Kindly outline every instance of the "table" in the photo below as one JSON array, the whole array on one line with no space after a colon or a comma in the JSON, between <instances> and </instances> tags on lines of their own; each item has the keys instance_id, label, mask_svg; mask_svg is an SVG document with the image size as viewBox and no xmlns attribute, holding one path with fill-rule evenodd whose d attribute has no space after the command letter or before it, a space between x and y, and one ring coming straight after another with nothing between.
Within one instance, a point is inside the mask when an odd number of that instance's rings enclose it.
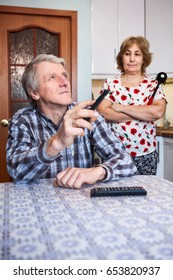
<instances>
[{"instance_id":1,"label":"table","mask_svg":"<svg viewBox=\"0 0 173 280\"><path fill-rule=\"evenodd\" d=\"M128 260L126 259L135 260L173 259L173 183L155 176L135 176L118 181L95 184L95 186L125 186L140 185L144 186L147 191L147 196L130 196L95 198L90 198L90 190L93 186L86 185L80 190L57 188L53 187L52 179L39 180L31 184L22 184L4 183L0 184L0 259L7 260L78 260Z\"/></svg>"}]
</instances>

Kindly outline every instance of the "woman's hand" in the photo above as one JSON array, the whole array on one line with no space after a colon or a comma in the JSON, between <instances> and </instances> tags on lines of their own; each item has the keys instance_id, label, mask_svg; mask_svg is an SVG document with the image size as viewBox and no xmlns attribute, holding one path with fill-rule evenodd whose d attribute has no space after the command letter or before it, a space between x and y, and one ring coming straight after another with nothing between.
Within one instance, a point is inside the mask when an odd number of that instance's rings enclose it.
<instances>
[{"instance_id":1,"label":"woman's hand","mask_svg":"<svg viewBox=\"0 0 173 280\"><path fill-rule=\"evenodd\" d=\"M137 120L149 122L150 121L155 121L163 117L165 113L166 107L166 103L165 99L159 99L161 100L156 100L150 105L140 105L136 106L126 105L115 104L115 102L112 106L112 109L116 112L125 114L130 117Z\"/></svg>"},{"instance_id":2,"label":"woman's hand","mask_svg":"<svg viewBox=\"0 0 173 280\"><path fill-rule=\"evenodd\" d=\"M103 115L106 120L107 121L112 123L115 122L125 122L133 120L133 118L124 113L121 112L124 105L120 105L120 104L113 103L109 100L106 99L101 102L101 103L98 107L98 109L99 113Z\"/></svg>"},{"instance_id":3,"label":"woman's hand","mask_svg":"<svg viewBox=\"0 0 173 280\"><path fill-rule=\"evenodd\" d=\"M115 103L112 104L112 109L117 112L122 112L123 105Z\"/></svg>"}]
</instances>

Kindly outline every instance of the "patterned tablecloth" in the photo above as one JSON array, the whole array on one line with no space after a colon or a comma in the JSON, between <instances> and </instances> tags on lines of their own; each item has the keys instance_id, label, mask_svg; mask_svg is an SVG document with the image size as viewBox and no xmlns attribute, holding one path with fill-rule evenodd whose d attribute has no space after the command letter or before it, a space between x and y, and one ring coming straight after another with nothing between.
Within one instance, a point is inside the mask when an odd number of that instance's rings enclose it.
<instances>
[{"instance_id":1,"label":"patterned tablecloth","mask_svg":"<svg viewBox=\"0 0 173 280\"><path fill-rule=\"evenodd\" d=\"M147 196L130 196L95 198L90 199L90 190L92 186L85 186L80 190L58 188L54 188L51 180L41 180L29 185L22 184L18 185L11 183L4 183L0 184L0 259L6 260L17 259L35 259L39 260L50 259L64 260L73 259L86 259L90 260L95 259L113 259L117 260L130 259L173 259L173 183L153 176L136 176L119 181L109 183L110 186L121 186L140 185L144 186L148 193ZM100 182L99 186L106 186Z\"/></svg>"}]
</instances>

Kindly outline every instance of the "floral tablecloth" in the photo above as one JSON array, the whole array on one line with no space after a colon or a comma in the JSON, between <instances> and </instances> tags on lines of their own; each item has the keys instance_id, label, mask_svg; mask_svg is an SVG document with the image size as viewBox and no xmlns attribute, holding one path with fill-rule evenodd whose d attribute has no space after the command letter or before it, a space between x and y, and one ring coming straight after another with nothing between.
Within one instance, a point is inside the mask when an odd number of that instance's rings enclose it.
<instances>
[{"instance_id":1,"label":"floral tablecloth","mask_svg":"<svg viewBox=\"0 0 173 280\"><path fill-rule=\"evenodd\" d=\"M24 260L34 259L39 260L68 260L85 259L89 260L110 259L119 260L136 259L140 260L145 259L173 259L173 183L155 176L136 176L118 181L107 183L106 186L125 186L142 185L147 191L147 196L131 196L90 198L90 190L93 186L86 185L80 190L57 188L53 187L52 180L48 179L44 180L40 180L29 185L24 184L0 183L0 259L7 260L19 259ZM105 183L101 183L94 186L105 186Z\"/></svg>"}]
</instances>

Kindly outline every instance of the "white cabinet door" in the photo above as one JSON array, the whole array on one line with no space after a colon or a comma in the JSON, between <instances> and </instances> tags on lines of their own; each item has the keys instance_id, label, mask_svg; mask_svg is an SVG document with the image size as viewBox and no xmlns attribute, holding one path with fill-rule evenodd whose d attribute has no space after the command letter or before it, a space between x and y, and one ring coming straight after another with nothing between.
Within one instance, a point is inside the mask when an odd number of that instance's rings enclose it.
<instances>
[{"instance_id":1,"label":"white cabinet door","mask_svg":"<svg viewBox=\"0 0 173 280\"><path fill-rule=\"evenodd\" d=\"M163 137L159 136L156 137L157 146L158 158L157 173L156 175L160 178L164 178L164 142Z\"/></svg>"},{"instance_id":2,"label":"white cabinet door","mask_svg":"<svg viewBox=\"0 0 173 280\"><path fill-rule=\"evenodd\" d=\"M115 61L116 55L115 51L118 47L118 0L91 0L91 7L92 25L91 23L92 29L92 74L99 75L101 74L104 75L115 73Z\"/></svg>"},{"instance_id":3,"label":"white cabinet door","mask_svg":"<svg viewBox=\"0 0 173 280\"><path fill-rule=\"evenodd\" d=\"M153 54L153 60L148 70L148 74L156 74L163 71L167 73L170 78L173 74L173 54L172 56L173 48L173 0L146 0L146 37L150 42L151 51Z\"/></svg>"},{"instance_id":4,"label":"white cabinet door","mask_svg":"<svg viewBox=\"0 0 173 280\"><path fill-rule=\"evenodd\" d=\"M106 0L91 0L92 34L92 70L93 78L104 78L118 72L116 68L116 56L119 51L120 45L124 39L130 36L144 36L150 41L150 49L153 54L153 60L151 64L147 69L147 73L155 76L158 73L163 71L167 73L169 78L173 76L173 58L172 54L173 46L173 0Z\"/></svg>"},{"instance_id":5,"label":"white cabinet door","mask_svg":"<svg viewBox=\"0 0 173 280\"><path fill-rule=\"evenodd\" d=\"M144 27L145 22L144 17L145 13L144 8L145 8L144 4L144 0L129 0L131 1L125 0L119 0L119 44L121 44L123 40L130 36L144 36L144 32L145 26Z\"/></svg>"},{"instance_id":6,"label":"white cabinet door","mask_svg":"<svg viewBox=\"0 0 173 280\"><path fill-rule=\"evenodd\" d=\"M169 180L173 182L173 138L166 138L168 137L164 138L164 178Z\"/></svg>"},{"instance_id":7,"label":"white cabinet door","mask_svg":"<svg viewBox=\"0 0 173 280\"><path fill-rule=\"evenodd\" d=\"M119 47L124 39L130 36L135 36L139 35L144 36L144 0L106 0L91 0L92 31L92 70L93 78L105 78L110 75L114 74L118 72L116 62L116 56L119 51Z\"/></svg>"}]
</instances>

